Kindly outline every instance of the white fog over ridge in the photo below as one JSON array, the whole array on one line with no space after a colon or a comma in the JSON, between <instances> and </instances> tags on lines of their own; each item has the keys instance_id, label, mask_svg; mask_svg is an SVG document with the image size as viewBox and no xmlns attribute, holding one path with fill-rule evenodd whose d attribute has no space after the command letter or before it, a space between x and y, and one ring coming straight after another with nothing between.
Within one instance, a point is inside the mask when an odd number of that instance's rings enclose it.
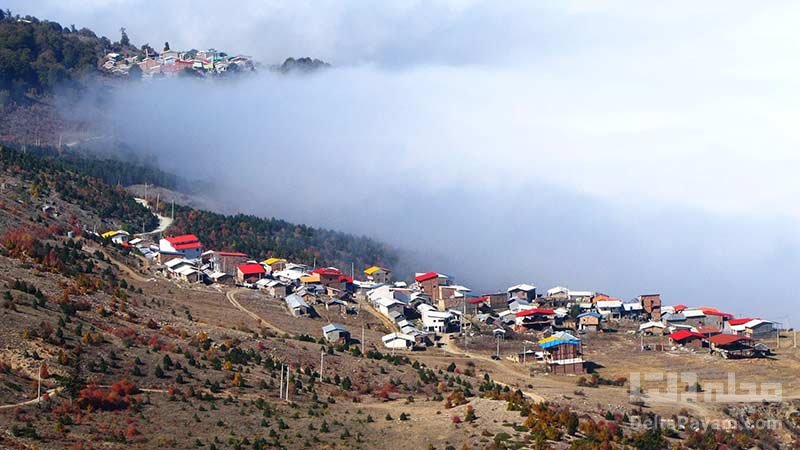
<instances>
[{"instance_id":1,"label":"white fog over ridge","mask_svg":"<svg viewBox=\"0 0 800 450\"><path fill-rule=\"evenodd\" d=\"M138 12L147 1L98 2L79 13L45 0L35 7L10 4L10 8L98 29L115 39L119 26L125 26L135 43L170 41L174 48L212 46L255 55L264 62L278 62L286 56L316 56L334 63L336 68L309 76L278 76L266 73L232 82L162 81L130 86L114 94L110 122L121 139L147 153L155 153L168 170L221 178L219 195L242 212L269 215L373 236L435 258L439 265L418 270L441 270L482 292L525 281L546 288L559 283L578 289L595 289L628 298L650 291L661 291L665 302L718 306L738 314L800 319L795 311L800 242L797 235L800 155L798 64L792 57L800 46L795 29L800 5L779 2L757 13L719 1L673 9L684 13L625 2L568 3L536 8L525 2L410 2L377 11L366 2L324 2L290 12L279 2L265 3L248 19L204 1L183 12L197 17L184 29L157 28ZM182 2L173 2L165 12L180 10Z\"/></svg>"}]
</instances>

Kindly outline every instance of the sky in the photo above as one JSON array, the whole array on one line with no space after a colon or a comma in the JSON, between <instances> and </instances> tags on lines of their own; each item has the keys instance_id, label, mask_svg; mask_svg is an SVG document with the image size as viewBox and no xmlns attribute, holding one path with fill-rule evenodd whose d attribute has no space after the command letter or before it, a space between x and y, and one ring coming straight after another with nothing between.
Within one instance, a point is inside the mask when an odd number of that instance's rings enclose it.
<instances>
[{"instance_id":1,"label":"sky","mask_svg":"<svg viewBox=\"0 0 800 450\"><path fill-rule=\"evenodd\" d=\"M5 3L14 11L87 27L116 39L123 25L135 44L170 42L172 48L216 48L250 55L267 64L289 57L312 56L332 63L335 68L310 76L277 76L267 73L226 84L187 80L134 85L115 93L107 120L119 138L158 158L170 170L215 180L215 194L234 210L273 216L374 236L410 251L417 271L446 271L477 291L501 290L519 282L601 291L627 299L643 293L661 292L666 304L714 305L738 314L799 322L796 276L800 268L798 146L800 140L799 35L800 4L788 2L670 2L666 4L602 1L540 3L471 1L242 1L234 9L210 0L164 2L91 0L78 7L58 1Z\"/></svg>"}]
</instances>

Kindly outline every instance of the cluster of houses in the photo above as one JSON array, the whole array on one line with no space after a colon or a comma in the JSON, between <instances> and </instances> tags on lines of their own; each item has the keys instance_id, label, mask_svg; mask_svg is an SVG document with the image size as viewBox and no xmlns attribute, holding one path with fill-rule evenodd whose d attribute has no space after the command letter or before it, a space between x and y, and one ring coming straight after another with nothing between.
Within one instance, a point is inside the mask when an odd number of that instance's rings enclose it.
<instances>
[{"instance_id":1,"label":"cluster of houses","mask_svg":"<svg viewBox=\"0 0 800 450\"><path fill-rule=\"evenodd\" d=\"M146 78L163 76L167 77L174 76L187 69L199 75L205 76L222 74L230 70L252 71L255 67L252 57L241 55L230 55L224 52L212 49L202 50L179 51L166 48L160 52L155 52L145 47L143 55L125 57L118 53L109 53L103 58L101 69L107 73L119 76L129 76L130 70L134 65L141 69L142 76Z\"/></svg>"},{"instance_id":2,"label":"cluster of houses","mask_svg":"<svg viewBox=\"0 0 800 450\"><path fill-rule=\"evenodd\" d=\"M745 317L737 318L732 314L709 307L690 308L684 305L663 307L664 313L658 322L650 321L640 325L639 329L642 334L655 334L668 336L670 343L683 348L694 350L706 349L725 358L754 357L763 356L770 353L770 349L762 341L775 337L778 330L776 323L765 319Z\"/></svg>"},{"instance_id":3,"label":"cluster of houses","mask_svg":"<svg viewBox=\"0 0 800 450\"><path fill-rule=\"evenodd\" d=\"M393 281L391 269L379 266L366 267L360 280L334 267L311 267L274 256L259 262L240 252L205 250L197 236L190 234L161 238L157 244L134 239L124 232L108 232L102 236L117 244L137 249L166 276L190 283L228 283L260 290L273 298L282 299L293 316L316 316L316 308L338 311L341 315L356 313L363 304L393 323L394 331L382 337L383 345L390 349L418 350L434 344L443 333L466 332L467 328L483 324L494 328L495 336L505 336L507 331L536 334L541 351L532 359L545 363L551 373L572 374L585 372L580 335L601 332L612 322L623 320L637 321L641 335L668 336L671 345L689 348L705 348L724 357L746 357L763 355L769 349L755 341L774 336L776 323L756 318L739 318L711 307L663 306L660 294L645 294L628 301L593 291L577 291L558 286L539 294L534 284L517 284L502 292L477 295L448 275L436 272L417 273L412 283ZM349 333L344 326L332 322L322 330L327 340L350 340Z\"/></svg>"}]
</instances>

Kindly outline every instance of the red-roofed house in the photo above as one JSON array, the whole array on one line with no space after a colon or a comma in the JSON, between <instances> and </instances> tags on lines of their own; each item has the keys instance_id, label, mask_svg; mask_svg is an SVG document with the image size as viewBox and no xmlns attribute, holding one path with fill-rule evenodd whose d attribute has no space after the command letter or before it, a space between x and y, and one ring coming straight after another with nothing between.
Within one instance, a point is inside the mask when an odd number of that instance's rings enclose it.
<instances>
[{"instance_id":1,"label":"red-roofed house","mask_svg":"<svg viewBox=\"0 0 800 450\"><path fill-rule=\"evenodd\" d=\"M686 346L697 348L701 348L706 337L702 334L698 332L695 332L684 329L681 329L670 334L670 339L673 343L681 345Z\"/></svg>"},{"instance_id":2,"label":"red-roofed house","mask_svg":"<svg viewBox=\"0 0 800 450\"><path fill-rule=\"evenodd\" d=\"M755 320L752 318L733 318L735 319L730 319L727 323L732 326L744 325L752 320Z\"/></svg>"},{"instance_id":3,"label":"red-roofed house","mask_svg":"<svg viewBox=\"0 0 800 450\"><path fill-rule=\"evenodd\" d=\"M728 313L717 310L719 309L708 307L701 307L700 310L704 313L706 317L699 325L709 326L716 327L721 329L724 328L725 322L733 318L733 314Z\"/></svg>"},{"instance_id":4,"label":"red-roofed house","mask_svg":"<svg viewBox=\"0 0 800 450\"><path fill-rule=\"evenodd\" d=\"M238 283L253 283L262 278L266 273L265 268L261 264L252 262L250 263L241 264L236 267L236 279Z\"/></svg>"},{"instance_id":5,"label":"red-roofed house","mask_svg":"<svg viewBox=\"0 0 800 450\"><path fill-rule=\"evenodd\" d=\"M345 291L348 281L352 282L351 278L344 275L338 268L332 267L328 267L326 268L318 268L311 271L311 273L319 275L319 280L320 284L326 287L336 289L340 291Z\"/></svg>"},{"instance_id":6,"label":"red-roofed house","mask_svg":"<svg viewBox=\"0 0 800 450\"><path fill-rule=\"evenodd\" d=\"M197 259L201 257L203 246L199 239L193 234L188 234L163 238L159 241L159 253L164 255L179 256L188 259Z\"/></svg>"},{"instance_id":7,"label":"red-roofed house","mask_svg":"<svg viewBox=\"0 0 800 450\"><path fill-rule=\"evenodd\" d=\"M733 358L750 357L755 356L756 353L752 343L752 339L748 337L740 335L730 334L723 333L709 338L712 353L719 353L724 359Z\"/></svg>"},{"instance_id":8,"label":"red-roofed house","mask_svg":"<svg viewBox=\"0 0 800 450\"><path fill-rule=\"evenodd\" d=\"M555 311L551 309L541 308L531 308L521 310L515 313L515 321L517 329L530 329L541 330L549 327L554 324L555 315Z\"/></svg>"},{"instance_id":9,"label":"red-roofed house","mask_svg":"<svg viewBox=\"0 0 800 450\"><path fill-rule=\"evenodd\" d=\"M415 280L420 289L430 298L431 298L432 304L436 305L442 297L440 287L449 285L450 281L447 276L436 272L426 272L428 273L417 274Z\"/></svg>"},{"instance_id":10,"label":"red-roofed house","mask_svg":"<svg viewBox=\"0 0 800 450\"><path fill-rule=\"evenodd\" d=\"M468 299L465 306L466 314L469 315L475 315L485 310L490 310L489 301L489 296L480 296L482 297L472 298Z\"/></svg>"}]
</instances>

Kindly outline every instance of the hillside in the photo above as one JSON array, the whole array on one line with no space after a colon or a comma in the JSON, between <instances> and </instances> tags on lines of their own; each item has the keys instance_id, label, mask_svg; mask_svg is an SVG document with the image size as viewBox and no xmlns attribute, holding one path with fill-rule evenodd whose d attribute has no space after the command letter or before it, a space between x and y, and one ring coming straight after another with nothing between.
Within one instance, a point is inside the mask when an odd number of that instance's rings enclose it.
<instances>
[{"instance_id":1,"label":"hillside","mask_svg":"<svg viewBox=\"0 0 800 450\"><path fill-rule=\"evenodd\" d=\"M616 385L623 375L643 367L686 368L697 355L674 356L666 363L651 353L630 353L630 345L639 338L617 333L587 339L588 357L599 362L599 374L590 378L542 377L520 364L488 358L495 345L490 331L474 327L469 353L444 336L443 346L420 352L386 352L380 338L393 329L365 303L355 314L342 314L318 304L316 316L292 317L283 301L254 290L192 284L166 279L148 270L144 259L120 247L111 246L83 231L104 220L122 223L147 211L107 208L104 197L123 204L135 204L125 191L72 171L54 161L4 148L0 153L0 298L0 447L30 449L159 448L254 449L277 448L395 448L400 441L408 448L544 448L569 449L749 448L758 442L761 448L780 448L785 435L761 430L745 433L709 429L683 432L636 427L636 421L652 420L657 414L712 417L726 414L745 420L761 417L786 417L786 433L796 432L791 403L733 407L628 402L627 388ZM314 230L248 217L227 217L179 209L181 225L236 227L237 232L221 236L235 245L237 237L279 228L302 236ZM799 356L786 351L770 370L783 374L787 397L795 393L792 368ZM349 344L327 344L320 328L333 320L355 332ZM713 373L733 367L735 361L722 362L705 355ZM501 347L504 353L517 351L521 341L511 333ZM40 406L35 403L40 373L44 395ZM750 372L759 377L764 369L751 365ZM41 204L55 205L56 211L43 212Z\"/></svg>"},{"instance_id":2,"label":"hillside","mask_svg":"<svg viewBox=\"0 0 800 450\"><path fill-rule=\"evenodd\" d=\"M0 107L11 100L18 101L24 100L30 95L34 96L52 93L56 88L75 89L80 87L80 80L97 72L98 61L106 52L113 49L121 51L136 51L123 35L122 42L113 43L105 37L98 37L88 29L79 30L74 27L63 27L57 23L29 16L21 17L4 12L0 14Z\"/></svg>"},{"instance_id":3,"label":"hillside","mask_svg":"<svg viewBox=\"0 0 800 450\"><path fill-rule=\"evenodd\" d=\"M262 258L274 256L311 265L316 261L317 265L340 267L349 272L352 263L359 271L374 264L393 266L399 261L395 251L386 245L366 237L358 237L335 231L295 224L275 218L263 218L245 214L228 215L176 206L175 211L175 221L170 232L177 233L194 233L210 248L238 251ZM164 204L162 214L169 214L168 206Z\"/></svg>"}]
</instances>

